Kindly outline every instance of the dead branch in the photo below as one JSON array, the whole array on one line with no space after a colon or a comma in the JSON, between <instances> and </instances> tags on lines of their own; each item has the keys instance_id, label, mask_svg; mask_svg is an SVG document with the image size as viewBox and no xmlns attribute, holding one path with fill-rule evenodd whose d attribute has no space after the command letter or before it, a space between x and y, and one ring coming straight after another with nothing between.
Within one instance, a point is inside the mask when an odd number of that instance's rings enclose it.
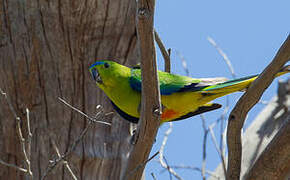
<instances>
[{"instance_id":1,"label":"dead branch","mask_svg":"<svg viewBox=\"0 0 290 180\"><path fill-rule=\"evenodd\" d=\"M218 153L221 159L223 170L225 176L226 173L226 168L225 161L225 157L223 152L223 148L219 148L218 145L218 144L213 131L213 127L211 124L208 128L209 131L211 135L213 143L214 143L216 150Z\"/></svg>"},{"instance_id":2,"label":"dead branch","mask_svg":"<svg viewBox=\"0 0 290 180\"><path fill-rule=\"evenodd\" d=\"M159 151L157 152L144 162L140 164L126 176L124 179L126 179L130 178L131 174L132 175L141 168L144 168L148 162L155 158L159 153Z\"/></svg>"},{"instance_id":3,"label":"dead branch","mask_svg":"<svg viewBox=\"0 0 290 180\"><path fill-rule=\"evenodd\" d=\"M17 166L13 164L7 163L0 159L0 163L6 166L14 168L25 173L29 172L27 170L27 169L22 168Z\"/></svg>"},{"instance_id":4,"label":"dead branch","mask_svg":"<svg viewBox=\"0 0 290 180\"><path fill-rule=\"evenodd\" d=\"M207 153L206 155L207 145L206 147L207 143L207 139L208 133L209 132L207 127L206 126L205 118L204 115L201 114L200 116L202 120L202 125L204 133L203 140L203 149L202 147L203 151L202 162L202 167L201 171L202 179L205 180L206 178L205 174L206 164L206 157Z\"/></svg>"},{"instance_id":5,"label":"dead branch","mask_svg":"<svg viewBox=\"0 0 290 180\"><path fill-rule=\"evenodd\" d=\"M228 151L228 158L229 156L228 163L227 174L226 179L232 179L236 180L240 179L241 165L242 152L241 137L241 130L243 126L246 116L249 111L259 100L261 96L265 90L270 84L273 80L277 72L282 68L284 64L288 62L290 57L290 36L288 36L276 55L273 60L259 76L250 86L245 94L241 97L229 116L228 125L227 137Z\"/></svg>"},{"instance_id":6,"label":"dead branch","mask_svg":"<svg viewBox=\"0 0 290 180\"><path fill-rule=\"evenodd\" d=\"M152 178L155 180L157 180L157 179L154 174L155 173L151 173Z\"/></svg>"},{"instance_id":7,"label":"dead branch","mask_svg":"<svg viewBox=\"0 0 290 180\"><path fill-rule=\"evenodd\" d=\"M52 139L52 143L54 150L55 150L58 157L58 158L62 159L62 160L61 160L64 166L65 166L72 178L72 179L77 180L77 177L76 176L71 169L67 161L65 160L63 160L61 155L58 148L57 148L56 144Z\"/></svg>"},{"instance_id":8,"label":"dead branch","mask_svg":"<svg viewBox=\"0 0 290 180\"><path fill-rule=\"evenodd\" d=\"M192 166L180 165L171 165L173 166L169 166L173 169L186 169L195 171L202 172L202 169L197 167ZM217 179L219 179L219 176L215 175L214 172L208 171L210 170L205 170L205 173ZM161 173L162 173L166 170L162 170Z\"/></svg>"},{"instance_id":9,"label":"dead branch","mask_svg":"<svg viewBox=\"0 0 290 180\"><path fill-rule=\"evenodd\" d=\"M172 131L172 126L173 128L172 122L169 122L169 127L167 131L166 131L163 139L162 144L160 148L160 152L159 161L162 167L168 170L168 172L174 176L178 179L181 180L182 178L170 167L169 167L165 161L164 156L164 149L168 139L168 137Z\"/></svg>"},{"instance_id":10,"label":"dead branch","mask_svg":"<svg viewBox=\"0 0 290 180\"><path fill-rule=\"evenodd\" d=\"M32 138L32 134L30 126L30 112L28 108L26 108L26 112L27 124L27 130L28 134L27 141L27 157L26 161L28 170L29 175L30 173L31 179L33 176L31 168L31 161L30 163L31 155L31 148Z\"/></svg>"},{"instance_id":11,"label":"dead branch","mask_svg":"<svg viewBox=\"0 0 290 180\"><path fill-rule=\"evenodd\" d=\"M25 171L24 170L24 169L12 164L6 163L3 161L1 161L1 163L7 166L16 168L17 169L23 172L27 172L26 173L31 179L33 179L33 174L31 170L30 154L31 144L31 140L32 134L30 128L29 110L27 109L26 108L27 114L27 123L29 135L28 146L28 151L29 153L27 154L25 142L25 138L23 136L21 128L21 120L19 116L17 114L7 94L0 88L0 92L4 97L9 107L9 108L13 115L16 120L17 132L18 137L20 141L21 149L21 150L23 154L26 166L26 167Z\"/></svg>"},{"instance_id":12,"label":"dead branch","mask_svg":"<svg viewBox=\"0 0 290 180\"><path fill-rule=\"evenodd\" d=\"M94 123L99 123L111 126L111 123L106 122L102 121L95 120L97 119L92 117L91 117L87 115L87 114L76 108L71 105L64 100L62 98L58 97L59 100L66 105L77 112L84 116L90 121ZM97 108L99 107L101 106L97 106Z\"/></svg>"},{"instance_id":13,"label":"dead branch","mask_svg":"<svg viewBox=\"0 0 290 180\"><path fill-rule=\"evenodd\" d=\"M185 70L186 74L186 76L189 76L189 70L187 66L187 63L183 55L178 51L176 51L176 52L180 59L182 63L183 69Z\"/></svg>"},{"instance_id":14,"label":"dead branch","mask_svg":"<svg viewBox=\"0 0 290 180\"><path fill-rule=\"evenodd\" d=\"M94 124L92 123L99 123L109 125L111 125L112 124L102 121L99 120L104 118L104 117L109 115L111 113L104 114L101 108L101 106L97 106L97 110L99 110L95 116L96 117L91 117L89 116L85 113L74 107L68 103L64 100L60 98L58 99L72 109L78 112L82 115L87 118L88 122L88 124L85 128L80 134L73 142L66 153L58 157L57 159L51 160L46 170L43 174L41 178L41 180L44 180L47 176L59 163L64 161L75 149L76 147L83 138L87 132L89 128Z\"/></svg>"},{"instance_id":15,"label":"dead branch","mask_svg":"<svg viewBox=\"0 0 290 180\"><path fill-rule=\"evenodd\" d=\"M133 170L140 164L146 161L148 157L151 150L152 145L156 136L160 123L161 108L160 101L160 95L158 79L157 73L156 56L155 51L153 31L154 12L155 4L155 0L139 0L137 4L137 36L138 36L141 58L142 84L142 97L141 114L139 124L136 133L137 140L135 145L129 157L127 170L125 176ZM143 173L144 167L138 169L135 174L130 177L130 179L140 179Z\"/></svg>"},{"instance_id":16,"label":"dead branch","mask_svg":"<svg viewBox=\"0 0 290 180\"><path fill-rule=\"evenodd\" d=\"M171 70L170 55L170 51L171 50L167 51L163 43L156 30L154 30L154 34L155 40L161 52L165 62L165 72L169 72L169 74Z\"/></svg>"},{"instance_id":17,"label":"dead branch","mask_svg":"<svg viewBox=\"0 0 290 180\"><path fill-rule=\"evenodd\" d=\"M233 78L237 77L236 76L234 69L231 63L231 62L226 54L226 53L223 52L223 51L211 37L208 37L207 40L215 47L218 52L223 58L227 65L230 71Z\"/></svg>"},{"instance_id":18,"label":"dead branch","mask_svg":"<svg viewBox=\"0 0 290 180\"><path fill-rule=\"evenodd\" d=\"M208 127L210 131L211 136L214 143L217 151L221 159L224 174L224 178L226 176L226 172L225 155L225 149L224 122L227 114L229 110L229 96L226 96L226 105L223 112L220 117L217 121L220 121L220 145L218 148L216 139L212 129L215 125L216 124L212 124ZM216 49L226 63L229 70L230 70L232 78L236 78L236 74L231 62L227 55L214 40L213 38L209 37L207 37L207 39Z\"/></svg>"}]
</instances>

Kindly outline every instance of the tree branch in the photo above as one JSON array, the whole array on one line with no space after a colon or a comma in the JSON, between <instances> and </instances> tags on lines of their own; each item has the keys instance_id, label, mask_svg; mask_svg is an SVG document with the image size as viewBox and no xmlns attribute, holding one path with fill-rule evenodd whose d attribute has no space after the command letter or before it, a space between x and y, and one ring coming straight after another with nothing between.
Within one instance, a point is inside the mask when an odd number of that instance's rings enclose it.
<instances>
[{"instance_id":1,"label":"tree branch","mask_svg":"<svg viewBox=\"0 0 290 180\"><path fill-rule=\"evenodd\" d=\"M160 124L160 120L159 120L161 113L160 96L158 79L157 72L157 68L155 50L154 43L153 28L154 14L155 0L139 0L137 6L137 34L139 42L141 58L142 82L142 97L141 114L140 119L136 133L137 140L135 145L131 153L128 161L128 165L125 177L132 171L140 164L144 163L147 159L151 150L158 129ZM135 174L130 176L130 179L139 180L142 176L144 165L134 173Z\"/></svg>"},{"instance_id":2,"label":"tree branch","mask_svg":"<svg viewBox=\"0 0 290 180\"><path fill-rule=\"evenodd\" d=\"M26 109L27 115L28 136L28 153L27 153L25 145L25 139L23 136L22 130L21 127L21 120L19 116L17 114L12 104L12 103L8 97L8 96L0 87L0 94L4 96L9 108L13 115L16 120L16 124L18 139L19 137L22 152L25 160L26 168L26 172L30 179L33 179L33 174L31 170L30 154L31 144L31 140L32 134L30 128L30 124L29 111L30 110ZM9 164L2 161L1 162L1 163L10 167L13 167L19 170L24 172L24 169L19 167L15 165Z\"/></svg>"},{"instance_id":3,"label":"tree branch","mask_svg":"<svg viewBox=\"0 0 290 180\"><path fill-rule=\"evenodd\" d=\"M0 159L0 164L2 164L6 166L14 168L25 173L28 173L27 169L22 168L17 166L14 164L7 163Z\"/></svg>"},{"instance_id":4,"label":"tree branch","mask_svg":"<svg viewBox=\"0 0 290 180\"><path fill-rule=\"evenodd\" d=\"M75 149L77 145L81 142L83 138L86 134L89 128L95 123L99 123L107 125L111 125L112 124L103 121L99 121L102 119L106 116L110 114L111 113L104 114L101 108L102 108L101 106L97 106L98 113L94 116L96 117L91 117L86 114L78 109L74 107L68 103L64 100L59 97L59 100L66 105L72 109L76 111L88 119L88 124L79 135L73 142L71 146L69 148L64 154L53 160L51 160L48 166L43 174L41 178L41 180L44 180L51 171L61 162L65 161L65 160Z\"/></svg>"},{"instance_id":5,"label":"tree branch","mask_svg":"<svg viewBox=\"0 0 290 180\"><path fill-rule=\"evenodd\" d=\"M73 180L77 180L78 179L75 174L74 174L67 161L63 159L62 158L62 157L58 148L56 145L56 144L52 139L52 143L54 150L55 150L57 155L59 159L62 159L62 162L63 164L67 169Z\"/></svg>"},{"instance_id":6,"label":"tree branch","mask_svg":"<svg viewBox=\"0 0 290 180\"><path fill-rule=\"evenodd\" d=\"M167 131L166 131L161 145L160 149L159 153L160 151L159 161L162 167L168 170L169 173L176 177L176 179L181 180L183 179L170 167L169 167L165 161L164 154L164 149L168 139L168 137L171 133L172 132L173 124L172 122L169 122L169 127Z\"/></svg>"},{"instance_id":7,"label":"tree branch","mask_svg":"<svg viewBox=\"0 0 290 180\"><path fill-rule=\"evenodd\" d=\"M228 163L227 174L226 179L232 179L237 180L240 178L241 166L242 151L241 138L241 130L243 126L246 116L249 111L259 100L266 88L270 85L274 78L276 73L282 68L284 64L288 62L290 58L290 36L288 35L287 39L280 48L273 60L259 76L250 86L245 94L241 97L229 116L228 125L227 137L228 151L229 156Z\"/></svg>"},{"instance_id":8,"label":"tree branch","mask_svg":"<svg viewBox=\"0 0 290 180\"><path fill-rule=\"evenodd\" d=\"M155 40L158 46L159 47L165 62L165 72L169 72L170 74L171 69L170 56L169 52L171 51L168 52L165 47L163 43L156 30L154 30L154 34Z\"/></svg>"}]
</instances>

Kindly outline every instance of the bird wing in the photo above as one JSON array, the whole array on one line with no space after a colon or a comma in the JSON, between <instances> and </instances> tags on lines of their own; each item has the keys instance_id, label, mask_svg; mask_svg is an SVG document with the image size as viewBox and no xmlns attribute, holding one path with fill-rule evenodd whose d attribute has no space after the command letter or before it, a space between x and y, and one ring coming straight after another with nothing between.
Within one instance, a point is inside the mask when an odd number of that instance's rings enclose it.
<instances>
[{"instance_id":1,"label":"bird wing","mask_svg":"<svg viewBox=\"0 0 290 180\"><path fill-rule=\"evenodd\" d=\"M160 87L160 91L161 95L169 95L173 93L180 92L188 92L199 91L211 85L217 84L226 81L226 79L224 78L211 78L195 79L185 76L176 75L172 74L166 72L158 71L158 75ZM129 81L131 88L137 91L141 92L141 70L139 69L132 69L131 71L131 75Z\"/></svg>"}]
</instances>

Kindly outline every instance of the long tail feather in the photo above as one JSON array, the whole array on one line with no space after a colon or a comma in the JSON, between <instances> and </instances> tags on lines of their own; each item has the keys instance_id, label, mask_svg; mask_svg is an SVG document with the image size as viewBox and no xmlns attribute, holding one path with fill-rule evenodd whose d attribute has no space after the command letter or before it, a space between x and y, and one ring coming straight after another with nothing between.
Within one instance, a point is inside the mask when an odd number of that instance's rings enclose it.
<instances>
[{"instance_id":1,"label":"long tail feather","mask_svg":"<svg viewBox=\"0 0 290 180\"><path fill-rule=\"evenodd\" d=\"M221 83L215 85L209 86L203 89L204 92L207 93L225 93L225 94L237 91L241 91L247 88L258 76L259 75L252 75L254 76L250 76L242 78L231 80ZM276 74L276 78L277 77L290 72L290 65L288 65L284 67Z\"/></svg>"}]
</instances>

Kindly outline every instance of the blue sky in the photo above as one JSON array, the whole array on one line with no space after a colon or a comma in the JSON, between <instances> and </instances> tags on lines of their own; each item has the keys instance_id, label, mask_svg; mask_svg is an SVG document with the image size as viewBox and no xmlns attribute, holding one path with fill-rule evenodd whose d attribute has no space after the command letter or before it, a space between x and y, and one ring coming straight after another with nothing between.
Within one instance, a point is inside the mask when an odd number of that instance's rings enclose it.
<instances>
[{"instance_id":1,"label":"blue sky","mask_svg":"<svg viewBox=\"0 0 290 180\"><path fill-rule=\"evenodd\" d=\"M186 60L191 77L226 77L231 78L230 72L222 58L214 47L208 42L207 37L213 38L219 46L228 56L235 70L237 77L241 77L259 73L267 66L290 31L289 19L290 15L289 9L290 5L290 1L263 1L259 0L255 1L246 0L242 1L231 1L227 0L215 1L204 1L198 0L194 1L178 0L180 1L164 0L156 0L155 19L155 27L167 48L172 48L172 73L185 75L180 59L176 52L179 51ZM182 121L173 123L173 131L170 135L165 150L165 154L166 159L170 165L185 165L201 167L202 161L202 151L203 131L200 117L198 116ZM168 172L160 173L162 169L159 163L156 162L158 155L155 159L149 162L146 168L146 179L153 179L150 174L153 173L158 180L170 179ZM219 158L209 135L207 143L207 160L206 169L213 171L220 162ZM151 153L152 155L159 150L164 134L168 127L168 124L164 124L159 130L157 138ZM188 170L176 170L179 175L184 179L201 179L200 172ZM277 81L276 79L263 95L262 100L268 101L276 94L277 86ZM213 123L219 116L223 110L223 108L214 112L210 112L205 114L206 121L207 125ZM263 109L264 105L258 104L250 111L246 125L246 128L257 114ZM237 93L230 96L231 109L242 93ZM158 51L158 59L159 69L163 69L163 60ZM215 102L226 104L225 98L221 98ZM219 128L214 129L218 137ZM290 76L287 75L278 79L285 79Z\"/></svg>"}]
</instances>

